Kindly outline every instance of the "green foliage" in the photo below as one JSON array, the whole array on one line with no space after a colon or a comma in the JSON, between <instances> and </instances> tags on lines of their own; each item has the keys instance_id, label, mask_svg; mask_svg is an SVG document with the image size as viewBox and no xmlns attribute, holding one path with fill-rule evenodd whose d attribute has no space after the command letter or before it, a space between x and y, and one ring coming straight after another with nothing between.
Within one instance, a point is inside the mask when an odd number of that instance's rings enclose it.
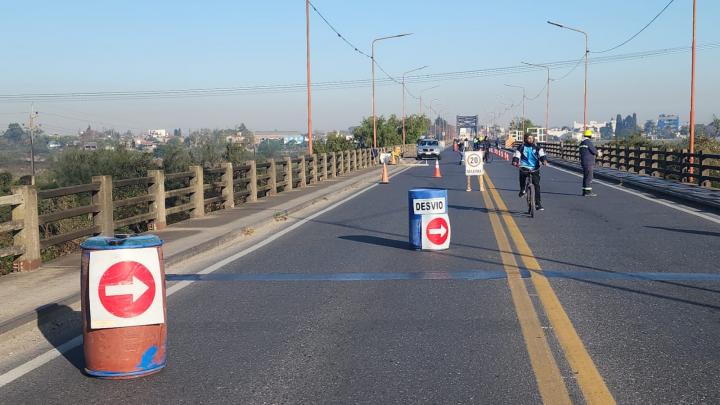
<instances>
[{"instance_id":1,"label":"green foliage","mask_svg":"<svg viewBox=\"0 0 720 405\"><path fill-rule=\"evenodd\" d=\"M383 116L377 117L377 143L379 147L398 145L402 143L402 119L394 115L387 118ZM430 125L430 120L424 116L416 116L414 115L406 118L406 143L413 143L427 132ZM356 127L353 132L354 138L360 147L373 147L373 121L371 116L363 120L360 126Z\"/></svg>"},{"instance_id":2,"label":"green foliage","mask_svg":"<svg viewBox=\"0 0 720 405\"><path fill-rule=\"evenodd\" d=\"M530 128L539 127L529 119L525 117L524 122L522 119L518 119L511 121L510 126L510 130L512 131L516 130L518 131L522 131L523 127L527 132L528 128Z\"/></svg>"},{"instance_id":3,"label":"green foliage","mask_svg":"<svg viewBox=\"0 0 720 405\"><path fill-rule=\"evenodd\" d=\"M161 158L163 162L163 168L166 173L174 173L186 171L191 164L192 166L192 157L188 148L178 139L173 139L165 145L160 145L155 152L157 157Z\"/></svg>"},{"instance_id":4,"label":"green foliage","mask_svg":"<svg viewBox=\"0 0 720 405\"><path fill-rule=\"evenodd\" d=\"M416 115L414 114L406 118L406 144L416 144L418 139L420 139L426 134L427 134L430 127L430 120L424 115Z\"/></svg>"},{"instance_id":5,"label":"green foliage","mask_svg":"<svg viewBox=\"0 0 720 405\"><path fill-rule=\"evenodd\" d=\"M92 176L103 175L111 175L115 179L121 179L143 177L147 175L147 170L156 168L152 155L141 152L122 149L118 150L104 150L90 151L70 149L61 153L55 161L51 163L49 170L39 179L42 188L60 187L87 183L91 182Z\"/></svg>"},{"instance_id":6,"label":"green foliage","mask_svg":"<svg viewBox=\"0 0 720 405\"><path fill-rule=\"evenodd\" d=\"M337 152L345 150L355 149L356 146L352 140L349 140L344 136L336 132L335 134L330 134L325 137L325 139L314 142L313 147L315 153L326 153Z\"/></svg>"},{"instance_id":7,"label":"green foliage","mask_svg":"<svg viewBox=\"0 0 720 405\"><path fill-rule=\"evenodd\" d=\"M3 171L0 171L0 195L8 195L10 192L11 187L13 184L13 177L11 173Z\"/></svg>"},{"instance_id":8,"label":"green foliage","mask_svg":"<svg viewBox=\"0 0 720 405\"><path fill-rule=\"evenodd\" d=\"M3 137L10 143L14 143L16 144L22 142L25 136L25 132L19 123L10 123L6 131L4 132Z\"/></svg>"},{"instance_id":9,"label":"green foliage","mask_svg":"<svg viewBox=\"0 0 720 405\"><path fill-rule=\"evenodd\" d=\"M267 159L275 158L279 157L281 152L283 148L283 143L281 140L277 140L265 139L257 145L257 154L261 157Z\"/></svg>"}]
</instances>

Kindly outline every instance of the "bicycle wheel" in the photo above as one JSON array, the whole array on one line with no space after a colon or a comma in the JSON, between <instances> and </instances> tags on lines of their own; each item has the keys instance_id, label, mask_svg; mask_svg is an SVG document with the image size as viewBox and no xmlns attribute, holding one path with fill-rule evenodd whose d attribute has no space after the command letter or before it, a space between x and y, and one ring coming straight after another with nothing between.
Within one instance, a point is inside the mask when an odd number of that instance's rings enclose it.
<instances>
[{"instance_id":1,"label":"bicycle wheel","mask_svg":"<svg viewBox=\"0 0 720 405\"><path fill-rule=\"evenodd\" d=\"M536 206L535 205L535 190L534 186L531 182L528 186L527 196L528 206L528 213L532 219L535 215Z\"/></svg>"}]
</instances>

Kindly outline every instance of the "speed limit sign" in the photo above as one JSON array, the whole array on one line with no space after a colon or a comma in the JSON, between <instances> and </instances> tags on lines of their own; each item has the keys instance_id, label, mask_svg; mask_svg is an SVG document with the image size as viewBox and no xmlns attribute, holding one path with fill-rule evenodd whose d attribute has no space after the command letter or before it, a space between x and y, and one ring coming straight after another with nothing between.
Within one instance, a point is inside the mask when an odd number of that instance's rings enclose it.
<instances>
[{"instance_id":1,"label":"speed limit sign","mask_svg":"<svg viewBox=\"0 0 720 405\"><path fill-rule=\"evenodd\" d=\"M483 175L484 171L483 164L483 155L484 151L468 151L464 153L465 165L465 172L466 176L474 176Z\"/></svg>"}]
</instances>

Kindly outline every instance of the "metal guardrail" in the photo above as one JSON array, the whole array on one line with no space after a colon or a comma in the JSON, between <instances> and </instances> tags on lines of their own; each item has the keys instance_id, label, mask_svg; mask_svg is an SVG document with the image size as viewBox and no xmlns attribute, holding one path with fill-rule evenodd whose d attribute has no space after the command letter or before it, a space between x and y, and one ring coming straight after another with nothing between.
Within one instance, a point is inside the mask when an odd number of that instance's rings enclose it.
<instances>
[{"instance_id":1,"label":"metal guardrail","mask_svg":"<svg viewBox=\"0 0 720 405\"><path fill-rule=\"evenodd\" d=\"M225 163L218 167L207 168L192 166L186 171L175 173L165 173L161 170L149 170L147 177L114 180L109 176L94 176L91 183L47 190L38 190L33 186L14 187L11 195L0 196L0 207L7 206L11 207L11 220L0 223L0 232L11 235L12 246L0 247L0 258L13 257L13 269L19 271L37 268L41 262L41 250L92 235L113 235L116 229L146 224L148 230L161 229L167 226L168 218L176 214L197 218L213 210L232 208L236 205L325 181L375 165L369 149L356 150L300 156L262 162L248 161L238 165ZM75 219L81 227L63 231L56 224ZM63 199L70 201L70 208L56 203ZM405 145L403 150L412 150L412 145Z\"/></svg>"}]
</instances>

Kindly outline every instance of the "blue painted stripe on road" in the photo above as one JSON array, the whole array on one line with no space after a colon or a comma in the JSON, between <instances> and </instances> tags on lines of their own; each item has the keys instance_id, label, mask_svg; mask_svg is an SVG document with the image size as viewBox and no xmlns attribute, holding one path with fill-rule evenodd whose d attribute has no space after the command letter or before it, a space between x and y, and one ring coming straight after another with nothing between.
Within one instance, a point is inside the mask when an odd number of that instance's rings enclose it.
<instances>
[{"instance_id":1,"label":"blue painted stripe on road","mask_svg":"<svg viewBox=\"0 0 720 405\"><path fill-rule=\"evenodd\" d=\"M404 280L482 280L503 279L507 276L504 271L470 271L441 271L419 272L366 272L344 273L315 273L311 274L305 273L280 273L258 274L189 274L185 275L179 274L166 274L166 281L381 281Z\"/></svg>"},{"instance_id":2,"label":"blue painted stripe on road","mask_svg":"<svg viewBox=\"0 0 720 405\"><path fill-rule=\"evenodd\" d=\"M383 281L406 280L487 280L506 279L506 272L469 270L467 271L394 272L363 272L341 273L279 273L257 274L236 274L232 273L214 274L166 274L166 281L234 281L283 282L306 281ZM679 281L720 282L720 274L702 273L618 272L562 271L543 270L542 274L548 278L586 280L652 281ZM521 278L530 278L531 272L526 269L519 268Z\"/></svg>"}]
</instances>

